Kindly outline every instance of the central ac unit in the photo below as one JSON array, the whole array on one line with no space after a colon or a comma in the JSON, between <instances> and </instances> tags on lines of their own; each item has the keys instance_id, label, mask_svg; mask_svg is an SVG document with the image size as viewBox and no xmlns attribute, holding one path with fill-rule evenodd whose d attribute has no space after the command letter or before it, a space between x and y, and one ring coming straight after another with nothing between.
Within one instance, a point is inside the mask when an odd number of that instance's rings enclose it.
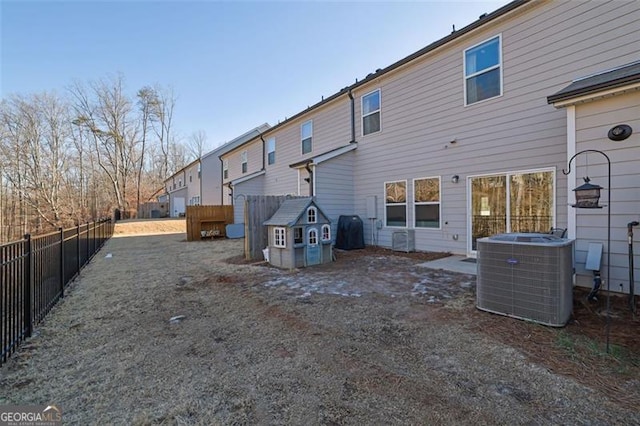
<instances>
[{"instance_id":1,"label":"central ac unit","mask_svg":"<svg viewBox=\"0 0 640 426\"><path fill-rule=\"evenodd\" d=\"M565 326L571 314L573 301L572 296L573 268L573 240L562 239L549 234L502 234L477 240L477 307L482 310L552 326Z\"/></svg>"},{"instance_id":2,"label":"central ac unit","mask_svg":"<svg viewBox=\"0 0 640 426\"><path fill-rule=\"evenodd\" d=\"M396 251L409 252L413 252L415 249L415 233L413 229L408 229L406 230L398 231L394 231L392 235L392 250Z\"/></svg>"}]
</instances>

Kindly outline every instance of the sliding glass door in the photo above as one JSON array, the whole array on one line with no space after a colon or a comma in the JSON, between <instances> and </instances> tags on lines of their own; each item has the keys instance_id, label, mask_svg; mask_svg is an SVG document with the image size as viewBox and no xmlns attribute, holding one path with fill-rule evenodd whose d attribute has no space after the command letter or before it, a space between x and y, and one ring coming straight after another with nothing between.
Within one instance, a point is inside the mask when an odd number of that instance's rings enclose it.
<instances>
[{"instance_id":1,"label":"sliding glass door","mask_svg":"<svg viewBox=\"0 0 640 426\"><path fill-rule=\"evenodd\" d=\"M523 172L475 177L470 178L471 203L470 210L470 239L469 243L470 253L475 254L477 239L505 232L548 232L554 224L554 182L555 178L553 170L547 171Z\"/></svg>"}]
</instances>

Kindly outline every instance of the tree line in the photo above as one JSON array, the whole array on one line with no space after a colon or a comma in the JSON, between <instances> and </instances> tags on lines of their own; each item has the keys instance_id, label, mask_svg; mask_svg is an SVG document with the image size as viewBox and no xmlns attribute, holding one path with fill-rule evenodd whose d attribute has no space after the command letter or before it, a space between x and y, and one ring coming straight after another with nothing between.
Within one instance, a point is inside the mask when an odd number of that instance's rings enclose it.
<instances>
[{"instance_id":1,"label":"tree line","mask_svg":"<svg viewBox=\"0 0 640 426\"><path fill-rule=\"evenodd\" d=\"M124 212L138 209L139 205L151 199L163 186L163 181L196 157L201 156L206 137L202 131L195 132L186 140L181 139L174 128L175 94L171 88L158 85L145 86L133 93L126 92L124 76L117 75L90 82L74 82L61 94L48 92L26 95L10 95L0 101L0 242L11 241L27 233L38 234L111 215L116 208Z\"/></svg>"}]
</instances>

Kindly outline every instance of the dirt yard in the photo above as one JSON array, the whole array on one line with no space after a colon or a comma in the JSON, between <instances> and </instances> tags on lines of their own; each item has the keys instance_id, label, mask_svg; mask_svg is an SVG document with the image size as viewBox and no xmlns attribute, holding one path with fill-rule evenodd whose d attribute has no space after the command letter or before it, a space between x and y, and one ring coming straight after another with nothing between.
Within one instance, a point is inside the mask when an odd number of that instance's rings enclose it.
<instances>
[{"instance_id":1,"label":"dirt yard","mask_svg":"<svg viewBox=\"0 0 640 426\"><path fill-rule=\"evenodd\" d=\"M601 305L588 305L578 292L574 317L566 328L555 329L478 311L474 306L475 277L427 269L417 265L433 255L402 256L380 249L339 253L335 264L294 271L277 270L262 263L250 264L242 260L242 240L186 242L185 233L166 233L185 221L157 222L158 235L148 220L140 225L119 223L113 237L86 268L38 330L0 370L0 404L53 404L62 409L65 424L484 424L640 424L640 353L638 322L625 314L623 298L614 298L614 316L611 326L611 354L604 353L604 319Z\"/></svg>"}]
</instances>

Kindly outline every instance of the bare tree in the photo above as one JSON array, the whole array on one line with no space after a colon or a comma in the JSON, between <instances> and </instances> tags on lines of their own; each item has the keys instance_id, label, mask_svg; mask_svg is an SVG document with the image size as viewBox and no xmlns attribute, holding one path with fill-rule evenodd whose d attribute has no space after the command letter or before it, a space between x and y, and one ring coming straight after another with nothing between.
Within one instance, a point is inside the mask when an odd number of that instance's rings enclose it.
<instances>
[{"instance_id":1,"label":"bare tree","mask_svg":"<svg viewBox=\"0 0 640 426\"><path fill-rule=\"evenodd\" d=\"M205 130L199 130L192 133L188 139L186 144L186 148L191 158L189 159L193 160L201 158L204 152L205 148L207 144L207 136Z\"/></svg>"}]
</instances>

